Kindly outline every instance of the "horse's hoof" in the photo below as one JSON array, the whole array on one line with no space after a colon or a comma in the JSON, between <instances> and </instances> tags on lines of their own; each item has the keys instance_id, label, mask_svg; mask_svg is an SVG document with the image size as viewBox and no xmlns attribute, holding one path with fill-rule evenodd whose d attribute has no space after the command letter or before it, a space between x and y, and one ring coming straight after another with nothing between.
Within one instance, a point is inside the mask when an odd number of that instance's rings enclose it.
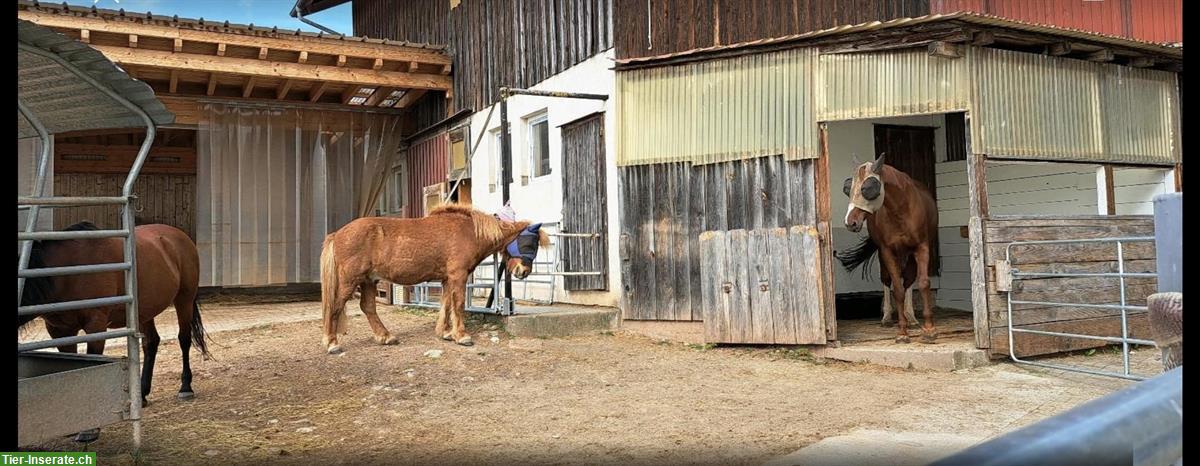
<instances>
[{"instance_id":1,"label":"horse's hoof","mask_svg":"<svg viewBox=\"0 0 1200 466\"><path fill-rule=\"evenodd\" d=\"M473 342L471 336L467 336L457 340L456 343L463 346L473 346Z\"/></svg>"},{"instance_id":2,"label":"horse's hoof","mask_svg":"<svg viewBox=\"0 0 1200 466\"><path fill-rule=\"evenodd\" d=\"M442 339L446 341L454 341L454 339L452 335L450 334L445 334L441 336L441 340Z\"/></svg>"},{"instance_id":3,"label":"horse's hoof","mask_svg":"<svg viewBox=\"0 0 1200 466\"><path fill-rule=\"evenodd\" d=\"M336 345L332 345L327 349L327 353L330 355L334 355L342 353L344 351L340 346L335 344Z\"/></svg>"},{"instance_id":4,"label":"horse's hoof","mask_svg":"<svg viewBox=\"0 0 1200 466\"><path fill-rule=\"evenodd\" d=\"M78 443L89 443L93 442L97 440L99 435L99 429L93 429L89 430L80 432L75 436L74 441Z\"/></svg>"},{"instance_id":5,"label":"horse's hoof","mask_svg":"<svg viewBox=\"0 0 1200 466\"><path fill-rule=\"evenodd\" d=\"M936 331L935 333L923 333L921 337L921 343L931 344L936 343L937 335Z\"/></svg>"},{"instance_id":6,"label":"horse's hoof","mask_svg":"<svg viewBox=\"0 0 1200 466\"><path fill-rule=\"evenodd\" d=\"M398 339L391 335L382 338L377 336L376 335L375 340L378 344L385 345L393 345L398 344Z\"/></svg>"},{"instance_id":7,"label":"horse's hoof","mask_svg":"<svg viewBox=\"0 0 1200 466\"><path fill-rule=\"evenodd\" d=\"M896 326L894 322L885 321L881 321L880 324L881 328L882 327L888 328Z\"/></svg>"},{"instance_id":8,"label":"horse's hoof","mask_svg":"<svg viewBox=\"0 0 1200 466\"><path fill-rule=\"evenodd\" d=\"M145 407L149 406L150 402L147 398L143 397L142 400L141 406L144 407Z\"/></svg>"},{"instance_id":9,"label":"horse's hoof","mask_svg":"<svg viewBox=\"0 0 1200 466\"><path fill-rule=\"evenodd\" d=\"M180 400L192 400L195 396L194 392L190 391L179 391L176 397Z\"/></svg>"},{"instance_id":10,"label":"horse's hoof","mask_svg":"<svg viewBox=\"0 0 1200 466\"><path fill-rule=\"evenodd\" d=\"M895 341L897 343L901 343L905 344L910 343L910 339L911 338L906 335L896 336Z\"/></svg>"}]
</instances>

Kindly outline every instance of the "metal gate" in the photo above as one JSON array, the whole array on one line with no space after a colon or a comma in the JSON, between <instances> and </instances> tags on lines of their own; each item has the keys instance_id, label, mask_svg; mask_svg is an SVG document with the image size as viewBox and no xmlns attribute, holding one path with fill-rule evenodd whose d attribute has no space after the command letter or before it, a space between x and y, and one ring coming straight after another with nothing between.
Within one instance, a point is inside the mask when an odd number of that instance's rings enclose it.
<instances>
[{"instance_id":1,"label":"metal gate","mask_svg":"<svg viewBox=\"0 0 1200 466\"><path fill-rule=\"evenodd\" d=\"M1156 345L1153 341L1130 337L1130 312L1144 313L1148 310L1147 306L1129 304L1136 298L1144 300L1145 296L1135 297L1127 294L1127 278L1157 278L1157 272L1126 272L1126 245L1140 243L1154 243L1155 237L1127 237L1095 239L1071 240L1015 241L1006 246L1005 261L997 263L996 273L998 291L1007 292L1007 320L1009 356L1014 362L1063 370L1135 380L1146 380L1145 376L1132 374L1130 367L1130 345ZM1092 369L1083 367L1040 362L1018 358L1015 334L1027 334L1102 341L1121 345L1122 353L1123 371L1119 373ZM1055 245L1085 245L1090 244L1112 244L1115 250L1116 272L1022 272L1019 268L1008 265L1014 263L1013 246ZM1076 308L1119 311L1121 336L1107 336L1018 328L1014 326L1013 305L1043 306L1049 308ZM1020 299L1023 281L1045 278L1093 278L1112 281L1114 286L1119 287L1119 303L1105 304Z\"/></svg>"},{"instance_id":2,"label":"metal gate","mask_svg":"<svg viewBox=\"0 0 1200 466\"><path fill-rule=\"evenodd\" d=\"M551 239L551 245L539 251L538 259L533 262L529 276L519 282L520 292L514 287L514 296L508 297L502 296L502 265L497 254L476 266L466 287L465 310L469 312L503 315L516 314L514 303L518 301L548 306L555 302L562 278L573 276L606 276L606 262L598 270L564 271L563 257L559 254L562 238L603 243L604 237L603 233L558 232L559 223L545 223L542 227ZM432 308L441 308L440 295L435 297L433 290L441 290L442 282L426 282L412 286L412 293L397 302L404 305ZM538 295L539 284L547 292ZM476 292L486 292L486 295L479 296ZM536 288L531 292L531 284Z\"/></svg>"}]
</instances>

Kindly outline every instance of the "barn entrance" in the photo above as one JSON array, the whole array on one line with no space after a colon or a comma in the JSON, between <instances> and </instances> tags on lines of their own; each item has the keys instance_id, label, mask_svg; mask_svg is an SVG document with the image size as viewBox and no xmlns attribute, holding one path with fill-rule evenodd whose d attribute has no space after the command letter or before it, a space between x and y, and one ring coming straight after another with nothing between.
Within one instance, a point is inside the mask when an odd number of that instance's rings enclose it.
<instances>
[{"instance_id":1,"label":"barn entrance","mask_svg":"<svg viewBox=\"0 0 1200 466\"><path fill-rule=\"evenodd\" d=\"M196 131L189 129L158 129L148 157L132 191L137 197L133 203L135 224L167 224L186 232L192 239L196 240L196 172L197 168ZM54 193L63 196L110 196L119 193L145 135L145 131L117 130L103 130L68 133L56 136L54 146ZM81 221L89 221L102 229L120 229L120 210L114 206L82 206L57 209L54 216L54 229L60 230Z\"/></svg>"},{"instance_id":2,"label":"barn entrance","mask_svg":"<svg viewBox=\"0 0 1200 466\"><path fill-rule=\"evenodd\" d=\"M830 233L833 254L832 273L838 340L843 342L890 341L895 338L895 327L881 325L884 294L880 278L881 267L877 257L852 272L846 270L836 256L867 240L867 232L853 233L845 228L843 218L849 207L849 199L843 192L843 184L855 167L855 159L864 164L884 153L886 163L928 187L939 208L938 240L933 247L935 268L941 272L931 277L934 299L934 320L939 330L940 340L969 338L972 331L970 261L967 228L968 201L965 150L964 113L944 114L829 122L827 127L830 210ZM919 290L913 289L914 312L918 320L922 321L922 300ZM910 323L910 335L919 332L919 327ZM891 318L898 319L898 308Z\"/></svg>"}]
</instances>

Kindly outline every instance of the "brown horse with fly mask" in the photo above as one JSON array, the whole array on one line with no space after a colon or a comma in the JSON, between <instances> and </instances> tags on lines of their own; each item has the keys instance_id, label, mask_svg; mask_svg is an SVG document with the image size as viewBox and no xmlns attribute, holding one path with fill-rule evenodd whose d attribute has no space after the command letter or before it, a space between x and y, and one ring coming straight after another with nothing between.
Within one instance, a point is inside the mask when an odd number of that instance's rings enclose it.
<instances>
[{"instance_id":1,"label":"brown horse with fly mask","mask_svg":"<svg viewBox=\"0 0 1200 466\"><path fill-rule=\"evenodd\" d=\"M866 224L869 237L847 257L839 257L848 270L866 262L878 252L881 265L881 279L900 309L897 342L909 342L907 327L912 316L911 289L914 285L919 288L923 299L923 311L922 342L933 343L937 335L933 320L933 298L929 276L936 275L939 261L931 255L937 240L938 212L935 200L926 186L899 170L885 164L881 154L874 162L859 164L855 169L852 177L846 179L843 191L851 199L844 223L851 232L859 232Z\"/></svg>"},{"instance_id":2,"label":"brown horse with fly mask","mask_svg":"<svg viewBox=\"0 0 1200 466\"><path fill-rule=\"evenodd\" d=\"M466 206L450 204L436 207L426 217L415 219L372 217L358 218L325 238L320 261L324 326L324 343L330 355L342 352L337 339L338 334L347 332L345 305L357 288L360 294L360 305L374 334L374 342L385 345L398 343L377 316L375 305L375 283L382 278L398 285L413 285L430 281L441 281L443 291L441 311L436 326L436 336L467 346L474 344L465 329L465 304L466 282L477 265L493 253L503 253L503 263L513 278L524 279L530 272L539 246L549 246L549 236L536 224L526 221L508 222Z\"/></svg>"},{"instance_id":3,"label":"brown horse with fly mask","mask_svg":"<svg viewBox=\"0 0 1200 466\"><path fill-rule=\"evenodd\" d=\"M206 337L196 297L199 283L199 260L197 246L183 231L168 225L152 224L135 227L137 290L140 331L144 336L141 388L144 405L150 391L156 355L161 339L155 327L154 318L170 306L174 305L178 319L178 340L182 353L181 387L178 393L180 400L194 397L189 355L193 340L204 357L208 355ZM74 275L30 278L25 283L21 301L22 306L116 296L125 294L125 272L115 271ZM123 241L118 238L35 241L31 249L29 269L83 265L119 263L124 262ZM124 304L42 314L47 333L54 338L74 336L81 330L89 334L126 326L126 314ZM105 340L87 343L87 354L104 354ZM67 227L66 231L97 230L96 226L87 221ZM97 439L98 429L79 433L75 440L85 442ZM18 327L26 325L37 316L18 316ZM76 353L76 344L58 347L59 352Z\"/></svg>"}]
</instances>

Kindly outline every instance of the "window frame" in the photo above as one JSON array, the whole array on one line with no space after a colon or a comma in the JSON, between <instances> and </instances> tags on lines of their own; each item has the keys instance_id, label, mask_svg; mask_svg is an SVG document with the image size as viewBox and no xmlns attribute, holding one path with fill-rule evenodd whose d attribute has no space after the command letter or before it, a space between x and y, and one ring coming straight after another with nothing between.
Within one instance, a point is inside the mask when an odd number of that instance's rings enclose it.
<instances>
[{"instance_id":1,"label":"window frame","mask_svg":"<svg viewBox=\"0 0 1200 466\"><path fill-rule=\"evenodd\" d=\"M553 175L553 171L550 152L550 126L547 111L543 110L524 119L527 155L526 159L528 164L527 179L534 180ZM538 173L541 161L538 156L541 154L535 153L535 132L534 127L539 124L544 124L546 129L546 138L544 148L546 169L545 173Z\"/></svg>"}]
</instances>

